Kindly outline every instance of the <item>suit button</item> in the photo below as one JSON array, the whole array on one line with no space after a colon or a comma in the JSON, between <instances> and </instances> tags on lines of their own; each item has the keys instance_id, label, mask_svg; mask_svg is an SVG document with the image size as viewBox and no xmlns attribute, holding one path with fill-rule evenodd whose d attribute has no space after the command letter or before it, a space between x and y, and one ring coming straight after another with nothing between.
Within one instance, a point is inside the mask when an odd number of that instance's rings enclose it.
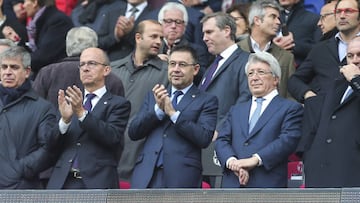
<instances>
[{"instance_id":1,"label":"suit button","mask_svg":"<svg viewBox=\"0 0 360 203\"><path fill-rule=\"evenodd\" d=\"M332 115L331 118L332 119L334 119L332 120L336 119L336 115Z\"/></svg>"},{"instance_id":2,"label":"suit button","mask_svg":"<svg viewBox=\"0 0 360 203\"><path fill-rule=\"evenodd\" d=\"M246 142L245 141L244 146L248 146L249 144L250 143Z\"/></svg>"},{"instance_id":3,"label":"suit button","mask_svg":"<svg viewBox=\"0 0 360 203\"><path fill-rule=\"evenodd\" d=\"M81 146L81 143L79 142L75 144L78 146Z\"/></svg>"},{"instance_id":4,"label":"suit button","mask_svg":"<svg viewBox=\"0 0 360 203\"><path fill-rule=\"evenodd\" d=\"M164 134L163 137L166 138L167 136L167 134Z\"/></svg>"},{"instance_id":5,"label":"suit button","mask_svg":"<svg viewBox=\"0 0 360 203\"><path fill-rule=\"evenodd\" d=\"M329 138L325 141L329 144L333 141L331 140L333 139Z\"/></svg>"}]
</instances>

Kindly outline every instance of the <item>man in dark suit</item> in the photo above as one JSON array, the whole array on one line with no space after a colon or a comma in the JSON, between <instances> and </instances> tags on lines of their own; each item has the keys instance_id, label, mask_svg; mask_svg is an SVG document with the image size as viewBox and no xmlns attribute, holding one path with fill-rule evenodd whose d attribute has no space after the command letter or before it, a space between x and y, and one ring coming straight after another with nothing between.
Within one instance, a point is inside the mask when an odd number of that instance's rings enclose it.
<instances>
[{"instance_id":1,"label":"man in dark suit","mask_svg":"<svg viewBox=\"0 0 360 203\"><path fill-rule=\"evenodd\" d=\"M129 135L131 139L136 140L145 138L146 140L142 153L140 153L132 176L131 185L132 188L197 188L201 187L202 178L201 155L201 148L205 148L210 144L215 128L218 104L216 97L200 91L193 83L194 76L199 72L199 65L196 60L196 53L191 47L179 47L174 48L170 54L168 70L168 77L172 87L166 89L164 85L159 84L155 85L152 92L149 92L141 109L135 118L131 123L129 129Z\"/></svg>"},{"instance_id":2,"label":"man in dark suit","mask_svg":"<svg viewBox=\"0 0 360 203\"><path fill-rule=\"evenodd\" d=\"M306 178L305 183L306 187L360 187L360 150L359 152L360 140L359 134L360 128L359 124L360 114L360 37L358 36L349 42L347 50L347 65L342 66L339 72L343 75L333 81L329 87L329 91L324 95L314 97L305 101L305 109L303 135L298 147L298 152L303 152L304 170Z\"/></svg>"},{"instance_id":3,"label":"man in dark suit","mask_svg":"<svg viewBox=\"0 0 360 203\"><path fill-rule=\"evenodd\" d=\"M347 44L351 39L360 34L360 14L356 11L360 10L359 0L342 0L337 3L335 15L336 26L339 31L335 36L335 37L321 42L314 46L308 55L306 59L290 78L288 84L288 91L298 101L303 102L308 98L327 91L332 81L340 76L339 69L339 65L343 65L346 64L346 50ZM352 8L353 12L345 11Z\"/></svg>"},{"instance_id":4,"label":"man in dark suit","mask_svg":"<svg viewBox=\"0 0 360 203\"><path fill-rule=\"evenodd\" d=\"M103 22L104 22L101 28L98 33L99 39L99 47L106 51L109 56L111 62L125 57L133 51L135 47L135 42L134 38L135 34L135 29L138 23L149 18L146 16L150 13L151 9L148 5L146 0L128 0L127 6L110 10L109 11L109 15L106 16Z\"/></svg>"},{"instance_id":5,"label":"man in dark suit","mask_svg":"<svg viewBox=\"0 0 360 203\"><path fill-rule=\"evenodd\" d=\"M54 168L47 187L50 189L102 189L119 188L117 170L117 166L123 146L124 134L130 111L130 103L122 97L113 95L105 89L105 78L110 72L112 68L108 65L109 61L104 51L97 48L88 48L83 51L80 57L80 78L85 88L84 95L79 88L74 85L69 87L65 90L59 90L58 100L61 117L59 124L59 133L58 137L60 144L58 147L61 153L60 157Z\"/></svg>"},{"instance_id":6,"label":"man in dark suit","mask_svg":"<svg viewBox=\"0 0 360 203\"><path fill-rule=\"evenodd\" d=\"M239 103L232 107L225 121L219 130L219 135L216 141L216 151L224 172L223 181L223 187L287 187L287 170L288 156L295 151L296 147L301 135L301 121L303 113L303 109L301 105L293 101L285 99L278 95L277 89L281 76L281 69L276 59L270 54L266 52L252 53L245 68L248 78L249 87L252 94L252 99L248 101Z\"/></svg>"},{"instance_id":7,"label":"man in dark suit","mask_svg":"<svg viewBox=\"0 0 360 203\"><path fill-rule=\"evenodd\" d=\"M250 93L248 88L247 79L245 72L245 65L248 59L249 53L245 52L235 43L236 35L236 24L234 19L230 15L220 12L205 16L202 20L203 26L204 40L208 48L208 52L214 55L219 61L215 61L208 69L205 73L199 88L218 97L219 103L217 126L217 128L222 121L232 105L239 101L247 101L250 97ZM213 164L213 157L214 153L212 144L203 154L204 174L209 175L221 175L221 168ZM214 132L214 140L217 135L217 131Z\"/></svg>"}]
</instances>

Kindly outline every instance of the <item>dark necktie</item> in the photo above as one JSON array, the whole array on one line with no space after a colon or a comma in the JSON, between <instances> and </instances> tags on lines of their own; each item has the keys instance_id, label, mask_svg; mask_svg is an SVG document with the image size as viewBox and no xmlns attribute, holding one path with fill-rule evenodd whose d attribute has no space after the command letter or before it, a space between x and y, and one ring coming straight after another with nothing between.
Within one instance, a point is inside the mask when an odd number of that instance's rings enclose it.
<instances>
[{"instance_id":1,"label":"dark necktie","mask_svg":"<svg viewBox=\"0 0 360 203\"><path fill-rule=\"evenodd\" d=\"M85 109L90 112L92 109L92 104L91 102L94 97L96 97L96 95L92 93L90 93L86 95L86 99L87 98L83 106L84 106Z\"/></svg>"},{"instance_id":2,"label":"dark necktie","mask_svg":"<svg viewBox=\"0 0 360 203\"><path fill-rule=\"evenodd\" d=\"M173 95L172 104L175 110L177 110L178 98L179 96L183 94L183 92L182 91L178 91L178 90L174 92Z\"/></svg>"},{"instance_id":3,"label":"dark necktie","mask_svg":"<svg viewBox=\"0 0 360 203\"><path fill-rule=\"evenodd\" d=\"M90 93L86 95L86 99L87 98L83 106L89 113L92 109L92 105L91 101L96 95L92 93ZM79 171L79 167L77 154L76 154L73 160L72 166L72 170L76 170Z\"/></svg>"},{"instance_id":4,"label":"dark necktie","mask_svg":"<svg viewBox=\"0 0 360 203\"><path fill-rule=\"evenodd\" d=\"M205 77L204 82L201 84L199 89L201 90L205 90L208 86L209 85L216 70L218 66L219 61L223 58L222 56L218 55L217 55L215 59L208 69L208 70Z\"/></svg>"},{"instance_id":5,"label":"dark necktie","mask_svg":"<svg viewBox=\"0 0 360 203\"><path fill-rule=\"evenodd\" d=\"M259 97L261 98L256 98L255 100L257 105L255 110L250 120L249 125L249 133L251 132L258 120L261 114L262 102L266 99Z\"/></svg>"},{"instance_id":6,"label":"dark necktie","mask_svg":"<svg viewBox=\"0 0 360 203\"><path fill-rule=\"evenodd\" d=\"M135 7L133 7L128 11L131 12L130 17L134 17L135 19L135 15L139 10Z\"/></svg>"}]
</instances>

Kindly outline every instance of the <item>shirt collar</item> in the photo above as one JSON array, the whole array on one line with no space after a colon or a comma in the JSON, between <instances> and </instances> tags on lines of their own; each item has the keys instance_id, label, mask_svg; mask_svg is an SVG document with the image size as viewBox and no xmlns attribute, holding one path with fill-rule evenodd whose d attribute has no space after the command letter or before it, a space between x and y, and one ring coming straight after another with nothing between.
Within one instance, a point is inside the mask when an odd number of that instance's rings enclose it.
<instances>
[{"instance_id":1,"label":"shirt collar","mask_svg":"<svg viewBox=\"0 0 360 203\"><path fill-rule=\"evenodd\" d=\"M270 92L270 93L262 97L263 98L267 101L270 102L273 98L279 94L277 89L274 89L274 90ZM252 101L254 102L257 97L253 96L252 97Z\"/></svg>"},{"instance_id":2,"label":"shirt collar","mask_svg":"<svg viewBox=\"0 0 360 203\"><path fill-rule=\"evenodd\" d=\"M174 92L178 90L183 92L183 96L184 95L188 92L191 87L192 87L193 83L190 84L190 85L185 88L180 90L175 88L173 85L171 88L171 97L173 93L174 95Z\"/></svg>"},{"instance_id":3,"label":"shirt collar","mask_svg":"<svg viewBox=\"0 0 360 203\"><path fill-rule=\"evenodd\" d=\"M130 9L132 9L132 7L136 7L139 11L137 12L141 13L145 8L148 4L147 1L144 2L138 5L134 6L129 3L127 3L127 12L130 12Z\"/></svg>"},{"instance_id":4,"label":"shirt collar","mask_svg":"<svg viewBox=\"0 0 360 203\"><path fill-rule=\"evenodd\" d=\"M222 59L226 59L230 57L237 48L238 50L238 48L237 44L234 44L230 46L222 52L219 54L224 58Z\"/></svg>"},{"instance_id":5,"label":"shirt collar","mask_svg":"<svg viewBox=\"0 0 360 203\"><path fill-rule=\"evenodd\" d=\"M107 91L106 86L104 86L98 89L93 92L90 93L96 94L95 95L99 98L101 98L106 92ZM84 97L87 97L85 96L91 92L87 91L85 88L84 93Z\"/></svg>"}]
</instances>

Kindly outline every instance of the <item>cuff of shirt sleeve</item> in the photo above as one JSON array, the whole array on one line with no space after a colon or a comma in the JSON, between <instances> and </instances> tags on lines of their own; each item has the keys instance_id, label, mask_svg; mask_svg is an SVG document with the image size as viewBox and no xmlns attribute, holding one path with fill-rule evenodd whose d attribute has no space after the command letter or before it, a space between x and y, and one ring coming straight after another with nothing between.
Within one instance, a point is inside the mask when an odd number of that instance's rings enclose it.
<instances>
[{"instance_id":1,"label":"cuff of shirt sleeve","mask_svg":"<svg viewBox=\"0 0 360 203\"><path fill-rule=\"evenodd\" d=\"M176 111L170 118L173 123L175 124L180 114L180 111Z\"/></svg>"},{"instance_id":2,"label":"cuff of shirt sleeve","mask_svg":"<svg viewBox=\"0 0 360 203\"><path fill-rule=\"evenodd\" d=\"M59 120L59 130L61 134L65 134L67 131L71 123L70 121L68 124L65 123L62 118Z\"/></svg>"},{"instance_id":3,"label":"cuff of shirt sleeve","mask_svg":"<svg viewBox=\"0 0 360 203\"><path fill-rule=\"evenodd\" d=\"M263 162L262 164L262 160L260 156L256 153L257 154L253 154L253 157L256 157L259 161L259 162L257 166L262 166Z\"/></svg>"},{"instance_id":4,"label":"cuff of shirt sleeve","mask_svg":"<svg viewBox=\"0 0 360 203\"><path fill-rule=\"evenodd\" d=\"M83 121L88 114L90 112L86 111L85 111L83 115L77 119L81 122L83 122Z\"/></svg>"},{"instance_id":5,"label":"cuff of shirt sleeve","mask_svg":"<svg viewBox=\"0 0 360 203\"><path fill-rule=\"evenodd\" d=\"M154 109L156 115L159 120L162 120L164 118L165 114L163 110L161 110L157 104L155 104Z\"/></svg>"},{"instance_id":6,"label":"cuff of shirt sleeve","mask_svg":"<svg viewBox=\"0 0 360 203\"><path fill-rule=\"evenodd\" d=\"M231 157L227 159L226 164L226 168L229 168L229 165L230 161L234 160L238 160L234 157Z\"/></svg>"}]
</instances>

